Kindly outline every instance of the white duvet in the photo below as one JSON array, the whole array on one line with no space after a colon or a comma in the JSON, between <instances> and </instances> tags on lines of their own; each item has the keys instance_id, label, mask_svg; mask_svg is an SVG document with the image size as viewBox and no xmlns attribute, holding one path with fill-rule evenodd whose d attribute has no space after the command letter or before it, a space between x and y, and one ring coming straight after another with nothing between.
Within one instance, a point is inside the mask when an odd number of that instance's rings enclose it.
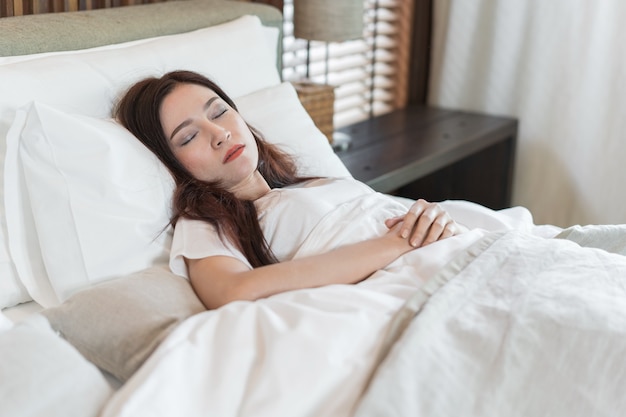
<instances>
[{"instance_id":1,"label":"white duvet","mask_svg":"<svg viewBox=\"0 0 626 417\"><path fill-rule=\"evenodd\" d=\"M380 416L504 416L511 417L544 416L561 417L626 416L626 257L596 249L581 249L576 243L555 239L539 239L515 232L488 236L444 269L408 302L395 318L399 326L406 325L406 329L397 340L392 340L390 352L376 371L370 387L359 405L357 417ZM405 319L417 313L410 322Z\"/></svg>"},{"instance_id":2,"label":"white duvet","mask_svg":"<svg viewBox=\"0 0 626 417\"><path fill-rule=\"evenodd\" d=\"M440 281L442 272L456 266L479 246L496 236L495 230L517 230L513 235L544 242L543 235L553 236L558 230L533 226L529 212L520 208L494 212L469 203L447 202L445 207L458 220L475 229L469 232L409 253L358 285L333 285L321 288L288 292L254 302L233 302L219 309L199 314L183 322L160 346L144 365L115 395L103 412L103 416L290 416L350 416L357 410L364 415L389 415L385 405L398 402L398 415L416 415L415 403L396 401L395 396L405 393L413 399L415 389L421 390L422 384L429 385L429 392L438 392L443 405L448 404L446 393L463 392L466 398L475 399L474 388L457 386L457 368L441 374L441 378L425 373L414 379L402 360L396 362L391 355L378 366L378 357L384 350L391 326L407 301L421 298L428 306L427 290ZM301 255L331 248L338 244L369 236L378 226L380 219L367 215L370 205L379 203L377 194L343 207L321 222L300 249ZM485 337L493 339L492 350L483 351L474 344L457 341L448 353L453 359L467 350L484 361L474 366L486 366L482 377L497 379L514 368L493 359L501 340L507 335L508 324L495 310L492 318L488 312L481 319ZM514 289L517 276L532 273L526 270L527 258L523 257L501 274L495 274L502 282L502 290ZM458 299L447 300L443 305L452 306L472 295L464 290L452 291ZM522 340L516 348L518 362L530 361ZM405 356L418 364L423 358L412 353L413 347L409 347ZM431 408L429 415L466 415L457 407L452 414L438 414L438 408ZM431 314L427 326L447 324ZM549 240L575 248L582 253L588 253L572 242ZM443 339L433 341L435 351L448 343ZM538 362L534 375L541 375L545 362ZM421 332L410 325L404 336ZM492 406L496 408L513 394L508 394ZM521 385L518 389L527 390L534 381L527 381L529 386ZM472 361L460 361L473 370ZM517 251L506 255L517 260ZM550 350L559 343L545 344ZM592 269L598 259L589 260ZM499 384L495 383L484 387L492 389ZM371 376L372 384L364 391ZM480 395L498 394L481 391ZM521 371L514 378L526 376ZM394 347L404 345L401 339ZM344 221L346 227L336 227ZM563 285L573 291L573 285Z\"/></svg>"}]
</instances>

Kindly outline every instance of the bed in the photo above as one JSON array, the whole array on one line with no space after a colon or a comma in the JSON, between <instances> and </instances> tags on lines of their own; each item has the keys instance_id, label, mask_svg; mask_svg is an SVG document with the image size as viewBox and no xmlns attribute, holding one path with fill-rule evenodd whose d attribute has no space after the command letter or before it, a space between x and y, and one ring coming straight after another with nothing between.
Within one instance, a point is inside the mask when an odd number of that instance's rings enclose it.
<instances>
[{"instance_id":1,"label":"bed","mask_svg":"<svg viewBox=\"0 0 626 417\"><path fill-rule=\"evenodd\" d=\"M237 301L207 312L186 280L171 273L167 266L172 230L164 229L170 214L171 178L155 158L110 116L119 95L137 79L175 69L197 70L217 81L235 100L241 114L270 140L295 155L303 175L350 176L300 103L292 84L280 81L281 12L271 7L237 1L189 0L84 12L74 12L0 19L0 147L2 180L0 214L0 415L5 416L385 416L616 416L626 412L626 225L574 225L568 228L534 224L531 213L521 206L497 211L466 201L443 201L442 206L470 231L412 252L358 284L292 291L253 302ZM366 209L389 197L410 205L402 198L377 195L358 204L363 216L354 216L354 207L345 207L315 228L314 235L299 250L302 257L366 236L381 225ZM350 226L337 231L337 221Z\"/></svg>"}]
</instances>

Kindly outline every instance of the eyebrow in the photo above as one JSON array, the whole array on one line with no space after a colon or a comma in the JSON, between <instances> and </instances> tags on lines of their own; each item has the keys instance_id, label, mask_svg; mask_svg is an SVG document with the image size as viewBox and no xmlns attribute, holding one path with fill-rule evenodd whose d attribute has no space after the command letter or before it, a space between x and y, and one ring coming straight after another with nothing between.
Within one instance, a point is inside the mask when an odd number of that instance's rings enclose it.
<instances>
[{"instance_id":1,"label":"eyebrow","mask_svg":"<svg viewBox=\"0 0 626 417\"><path fill-rule=\"evenodd\" d=\"M191 119L187 119L184 121L175 128L170 136L169 140L171 141L177 132L179 131L188 125L192 123ZM209 109L211 105L215 100L219 99L219 96L216 96L212 97L204 104L203 109L205 111Z\"/></svg>"}]
</instances>

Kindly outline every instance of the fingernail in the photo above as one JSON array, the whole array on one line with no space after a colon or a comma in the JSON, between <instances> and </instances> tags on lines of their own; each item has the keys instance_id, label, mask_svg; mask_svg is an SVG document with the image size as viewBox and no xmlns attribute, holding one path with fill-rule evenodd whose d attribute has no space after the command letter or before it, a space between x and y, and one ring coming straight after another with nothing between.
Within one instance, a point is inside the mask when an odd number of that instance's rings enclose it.
<instances>
[{"instance_id":1,"label":"fingernail","mask_svg":"<svg viewBox=\"0 0 626 417\"><path fill-rule=\"evenodd\" d=\"M408 234L408 231L404 230L401 233L401 237L403 238L407 238Z\"/></svg>"}]
</instances>

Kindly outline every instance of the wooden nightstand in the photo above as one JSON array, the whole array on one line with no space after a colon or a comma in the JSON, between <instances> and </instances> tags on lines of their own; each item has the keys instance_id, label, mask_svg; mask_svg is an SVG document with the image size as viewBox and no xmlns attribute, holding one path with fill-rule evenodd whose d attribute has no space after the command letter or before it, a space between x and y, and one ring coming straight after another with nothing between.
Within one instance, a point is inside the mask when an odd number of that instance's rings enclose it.
<instances>
[{"instance_id":1,"label":"wooden nightstand","mask_svg":"<svg viewBox=\"0 0 626 417\"><path fill-rule=\"evenodd\" d=\"M472 201L494 209L510 207L518 123L516 119L422 106L412 106L373 118L338 130L351 136L352 140L348 149L336 152L354 177L366 183L376 190L415 199L422 198L432 201L441 201L447 199L460 199Z\"/></svg>"}]
</instances>

